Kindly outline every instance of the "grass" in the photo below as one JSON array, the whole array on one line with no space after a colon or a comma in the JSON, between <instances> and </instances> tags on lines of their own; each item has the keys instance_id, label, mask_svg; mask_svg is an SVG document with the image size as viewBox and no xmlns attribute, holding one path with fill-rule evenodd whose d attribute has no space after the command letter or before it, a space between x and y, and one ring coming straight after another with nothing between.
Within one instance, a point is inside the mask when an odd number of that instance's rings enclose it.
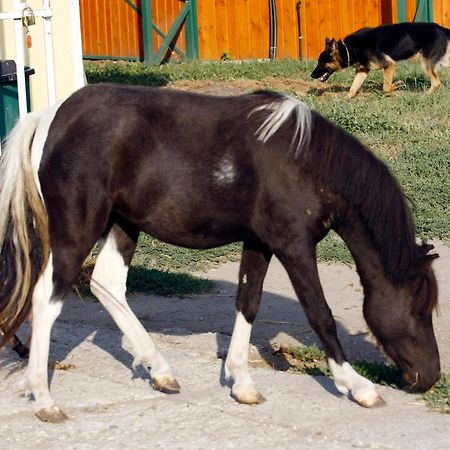
<instances>
[{"instance_id":1,"label":"grass","mask_svg":"<svg viewBox=\"0 0 450 450\"><path fill-rule=\"evenodd\" d=\"M446 414L450 414L450 374L443 374L440 380L436 383L434 387L424 394L423 397L429 407L434 410Z\"/></svg>"},{"instance_id":2,"label":"grass","mask_svg":"<svg viewBox=\"0 0 450 450\"><path fill-rule=\"evenodd\" d=\"M285 347L280 350L283 355L289 360L293 372L300 373L304 373L315 376L319 375L330 376L331 374L327 366L325 352L315 345L310 346ZM403 385L402 376L400 370L393 366L376 362L358 361L351 364L355 371L376 384L397 388L401 388ZM420 396L429 408L438 412L446 414L450 414L450 374L443 374L438 382L428 391Z\"/></svg>"},{"instance_id":3,"label":"grass","mask_svg":"<svg viewBox=\"0 0 450 450\"><path fill-rule=\"evenodd\" d=\"M131 62L85 62L85 72L89 83L108 82L157 86L163 86L171 82L181 80L213 80L230 81L240 79L260 80L266 77L297 77L300 70L306 74L310 66L293 59L273 62L262 61L250 61L241 63L229 62L209 62L169 63L154 67L147 67L141 63Z\"/></svg>"}]
</instances>

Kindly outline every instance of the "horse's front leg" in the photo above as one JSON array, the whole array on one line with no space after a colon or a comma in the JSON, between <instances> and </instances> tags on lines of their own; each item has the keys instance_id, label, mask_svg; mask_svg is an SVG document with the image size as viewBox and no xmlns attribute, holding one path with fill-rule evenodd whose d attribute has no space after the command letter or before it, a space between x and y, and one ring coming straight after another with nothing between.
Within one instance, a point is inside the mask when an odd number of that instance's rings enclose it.
<instances>
[{"instance_id":1,"label":"horse's front leg","mask_svg":"<svg viewBox=\"0 0 450 450\"><path fill-rule=\"evenodd\" d=\"M154 388L169 393L178 392L180 387L173 374L170 366L158 349L155 343L130 308L126 300L126 282L129 264L132 258L136 245L138 234L135 230L124 230L119 225L114 225L108 235L97 258L91 281L91 290L111 315L113 319L132 345L130 351L134 357L133 366L141 365L150 370Z\"/></svg>"},{"instance_id":2,"label":"horse's front leg","mask_svg":"<svg viewBox=\"0 0 450 450\"><path fill-rule=\"evenodd\" d=\"M251 329L259 308L264 278L272 255L270 251L261 244L252 244L245 242L240 266L238 291L236 302L237 314L230 345L225 365L225 372L227 377L233 379L232 395L238 402L248 404L256 404L264 401L263 396L257 391L248 369L248 358Z\"/></svg>"},{"instance_id":3,"label":"horse's front leg","mask_svg":"<svg viewBox=\"0 0 450 450\"><path fill-rule=\"evenodd\" d=\"M277 255L285 267L311 326L320 339L328 359L329 366L337 389L344 395L350 395L360 405L366 407L380 406L385 403L377 392L373 383L356 372L347 361L337 336L336 324L331 311L325 299L319 278L316 261L315 248L300 245L295 257L283 255Z\"/></svg>"}]
</instances>

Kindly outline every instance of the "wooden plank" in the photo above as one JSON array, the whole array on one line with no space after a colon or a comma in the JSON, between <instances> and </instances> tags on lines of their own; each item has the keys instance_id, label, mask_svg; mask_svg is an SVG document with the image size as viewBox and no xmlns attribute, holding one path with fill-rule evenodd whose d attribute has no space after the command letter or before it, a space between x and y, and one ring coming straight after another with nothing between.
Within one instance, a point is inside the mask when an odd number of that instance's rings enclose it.
<instances>
[{"instance_id":1,"label":"wooden plank","mask_svg":"<svg viewBox=\"0 0 450 450\"><path fill-rule=\"evenodd\" d=\"M353 1L354 17L354 30L359 29L367 25L367 0L362 1L356 0Z\"/></svg>"},{"instance_id":2,"label":"wooden plank","mask_svg":"<svg viewBox=\"0 0 450 450\"><path fill-rule=\"evenodd\" d=\"M309 24L306 18L306 10L305 12L306 5L305 1L302 1L300 7L300 28L301 36L300 43L296 43L298 48L301 44L302 52L302 56L305 60L308 56L307 46L308 34L308 28ZM298 53L300 57L300 52L298 49ZM298 32L298 26L297 24L297 34ZM297 40L299 37L297 35Z\"/></svg>"},{"instance_id":3,"label":"wooden plank","mask_svg":"<svg viewBox=\"0 0 450 450\"><path fill-rule=\"evenodd\" d=\"M218 59L217 52L217 39L215 26L216 20L214 5L210 0L205 2L199 2L202 3L202 21L199 25L199 31L202 35L201 43L202 41L202 55L205 59L209 60L214 59Z\"/></svg>"},{"instance_id":4,"label":"wooden plank","mask_svg":"<svg viewBox=\"0 0 450 450\"><path fill-rule=\"evenodd\" d=\"M445 27L450 28L450 4L448 0L433 0L433 20L437 23Z\"/></svg>"},{"instance_id":5,"label":"wooden plank","mask_svg":"<svg viewBox=\"0 0 450 450\"><path fill-rule=\"evenodd\" d=\"M416 10L416 0L406 0L406 7L407 21L413 21Z\"/></svg>"},{"instance_id":6,"label":"wooden plank","mask_svg":"<svg viewBox=\"0 0 450 450\"><path fill-rule=\"evenodd\" d=\"M216 0L216 7L214 12L215 28L215 32L216 52L213 59L219 59L226 56L230 56L229 29L227 7L227 0Z\"/></svg>"},{"instance_id":7,"label":"wooden plank","mask_svg":"<svg viewBox=\"0 0 450 450\"><path fill-rule=\"evenodd\" d=\"M396 9L394 10L394 6L395 4L395 9L397 4L397 0L380 0L378 7L380 11L379 16L380 24L386 24L393 23L397 21L397 16Z\"/></svg>"},{"instance_id":8,"label":"wooden plank","mask_svg":"<svg viewBox=\"0 0 450 450\"><path fill-rule=\"evenodd\" d=\"M278 0L276 3L276 8L277 20L276 24L277 28L277 42L275 52L276 59L280 59L285 58L288 53L287 46L288 39L286 35L288 31L289 26L287 22L289 15L289 11L287 2L283 0ZM266 29L267 31L267 51L265 57L270 56L270 12L268 7L267 9L267 23L268 25Z\"/></svg>"},{"instance_id":9,"label":"wooden plank","mask_svg":"<svg viewBox=\"0 0 450 450\"><path fill-rule=\"evenodd\" d=\"M317 3L318 9L318 13L319 23L318 21L319 39L321 36L323 40L327 36L331 36L332 34L331 18L330 1L328 0L318 0Z\"/></svg>"},{"instance_id":10,"label":"wooden plank","mask_svg":"<svg viewBox=\"0 0 450 450\"><path fill-rule=\"evenodd\" d=\"M305 13L306 23L309 25L305 31L307 39L306 40L306 54L308 59L316 59L320 53L325 39L325 36L320 36L318 28L319 18L317 3L313 0L305 0Z\"/></svg>"},{"instance_id":11,"label":"wooden plank","mask_svg":"<svg viewBox=\"0 0 450 450\"><path fill-rule=\"evenodd\" d=\"M229 0L226 2L227 12L228 33L229 51L228 49L231 59L239 59L239 40L237 18L237 0Z\"/></svg>"},{"instance_id":12,"label":"wooden plank","mask_svg":"<svg viewBox=\"0 0 450 450\"><path fill-rule=\"evenodd\" d=\"M442 13L442 25L448 28L450 28L450 5L448 1L447 0L444 4L443 2Z\"/></svg>"},{"instance_id":13,"label":"wooden plank","mask_svg":"<svg viewBox=\"0 0 450 450\"><path fill-rule=\"evenodd\" d=\"M369 0L368 3L368 26L372 27L377 26L381 24L381 0Z\"/></svg>"},{"instance_id":14,"label":"wooden plank","mask_svg":"<svg viewBox=\"0 0 450 450\"><path fill-rule=\"evenodd\" d=\"M267 58L269 51L269 35L268 33L263 37L263 30L261 22L261 14L262 2L259 0L248 0L248 6L249 14L248 18L249 36L250 57L257 58ZM264 3L264 8L268 10L268 1Z\"/></svg>"},{"instance_id":15,"label":"wooden plank","mask_svg":"<svg viewBox=\"0 0 450 450\"><path fill-rule=\"evenodd\" d=\"M343 29L342 16L343 12L342 5L342 0L336 0L332 5L331 9L332 13L332 16L334 19L332 23L333 25L333 31L332 35L339 39L343 39L345 37L343 33Z\"/></svg>"},{"instance_id":16,"label":"wooden plank","mask_svg":"<svg viewBox=\"0 0 450 450\"><path fill-rule=\"evenodd\" d=\"M278 21L279 41L281 41L281 45L279 44L280 49L277 53L277 58L287 58L287 57L296 59L299 58L298 41L298 28L297 19L296 2L289 0L283 0L281 10L282 22Z\"/></svg>"},{"instance_id":17,"label":"wooden plank","mask_svg":"<svg viewBox=\"0 0 450 450\"><path fill-rule=\"evenodd\" d=\"M355 31L356 31L355 24L354 13L353 8L354 4L353 0L343 0L343 14L342 18L343 34L345 36Z\"/></svg>"},{"instance_id":18,"label":"wooden plank","mask_svg":"<svg viewBox=\"0 0 450 450\"><path fill-rule=\"evenodd\" d=\"M252 57L251 53L250 42L249 12L249 4L248 0L242 0L237 2L236 9L237 28L239 36L239 59L248 59Z\"/></svg>"}]
</instances>

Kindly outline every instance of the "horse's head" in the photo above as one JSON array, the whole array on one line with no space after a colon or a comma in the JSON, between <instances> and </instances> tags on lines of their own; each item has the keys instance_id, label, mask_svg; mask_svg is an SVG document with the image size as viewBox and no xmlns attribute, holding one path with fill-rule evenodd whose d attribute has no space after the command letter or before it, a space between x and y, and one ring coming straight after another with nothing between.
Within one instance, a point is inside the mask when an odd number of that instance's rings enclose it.
<instances>
[{"instance_id":1,"label":"horse's head","mask_svg":"<svg viewBox=\"0 0 450 450\"><path fill-rule=\"evenodd\" d=\"M432 313L437 303L438 288L431 263L438 255L434 254L426 255L427 250L433 247L423 244L423 255L418 260L408 280L400 286L395 286L390 283L382 282L367 293L364 305L364 314L367 322L375 336L381 344L388 355L402 371L404 379L411 389L424 391L430 388L437 380L440 374L440 367L439 354L432 323Z\"/></svg>"}]
</instances>

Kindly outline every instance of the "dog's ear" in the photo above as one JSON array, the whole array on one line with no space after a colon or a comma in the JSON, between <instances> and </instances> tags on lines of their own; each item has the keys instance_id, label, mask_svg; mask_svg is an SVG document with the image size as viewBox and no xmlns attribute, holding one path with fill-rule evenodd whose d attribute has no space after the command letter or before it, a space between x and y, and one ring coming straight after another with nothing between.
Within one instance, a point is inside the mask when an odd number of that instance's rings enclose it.
<instances>
[{"instance_id":1,"label":"dog's ear","mask_svg":"<svg viewBox=\"0 0 450 450\"><path fill-rule=\"evenodd\" d=\"M337 48L337 44L334 38L331 39L327 37L325 41L326 48L333 51L334 50Z\"/></svg>"}]
</instances>

